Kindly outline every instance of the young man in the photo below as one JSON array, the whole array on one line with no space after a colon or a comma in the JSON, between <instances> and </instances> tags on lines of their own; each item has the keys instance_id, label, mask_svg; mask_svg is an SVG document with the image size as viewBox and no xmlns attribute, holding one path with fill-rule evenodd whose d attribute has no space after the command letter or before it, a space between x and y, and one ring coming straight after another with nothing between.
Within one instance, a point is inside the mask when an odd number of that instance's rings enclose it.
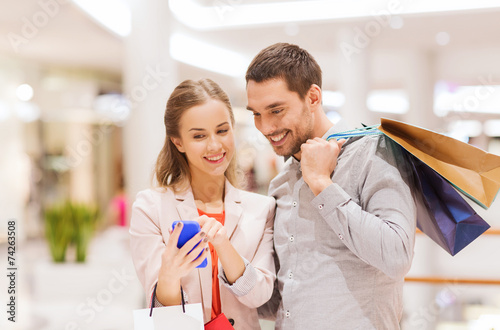
<instances>
[{"instance_id":1,"label":"young man","mask_svg":"<svg viewBox=\"0 0 500 330\"><path fill-rule=\"evenodd\" d=\"M321 69L309 53L295 45L279 43L262 50L253 60L246 73L248 109L253 112L256 127L265 135L278 155L289 157L283 169L271 182L269 192L277 201L274 234L275 249L279 264L276 295L263 309L276 313L276 329L397 329L402 315L402 290L404 278L412 262L416 221L415 206L409 186L409 173L398 147L381 135L352 139L347 141L325 140L331 134L349 129L340 122L333 126L322 109Z\"/></svg>"}]
</instances>

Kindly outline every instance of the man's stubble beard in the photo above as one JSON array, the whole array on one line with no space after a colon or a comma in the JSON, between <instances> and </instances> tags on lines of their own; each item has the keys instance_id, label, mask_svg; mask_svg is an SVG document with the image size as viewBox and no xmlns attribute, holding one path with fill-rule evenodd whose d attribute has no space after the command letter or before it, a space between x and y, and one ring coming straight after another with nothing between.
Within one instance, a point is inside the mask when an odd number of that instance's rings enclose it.
<instances>
[{"instance_id":1,"label":"man's stubble beard","mask_svg":"<svg viewBox=\"0 0 500 330\"><path fill-rule=\"evenodd\" d=\"M306 124L305 132L303 133L298 132L296 129L293 133L298 135L293 137L294 139L293 143L289 149L289 151L287 150L280 151L275 149L275 153L281 156L289 157L296 154L300 152L301 145L309 139L313 138L313 133L312 116L307 116L308 109L305 105L302 109L301 118L300 122L303 123L305 122ZM291 130L288 134L292 134Z\"/></svg>"}]
</instances>

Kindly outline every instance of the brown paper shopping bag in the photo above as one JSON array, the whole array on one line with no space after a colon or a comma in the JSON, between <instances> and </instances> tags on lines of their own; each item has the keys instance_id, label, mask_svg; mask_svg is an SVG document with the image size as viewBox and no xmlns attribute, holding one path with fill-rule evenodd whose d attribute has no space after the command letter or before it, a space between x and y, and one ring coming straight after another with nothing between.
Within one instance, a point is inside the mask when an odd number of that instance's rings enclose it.
<instances>
[{"instance_id":1,"label":"brown paper shopping bag","mask_svg":"<svg viewBox=\"0 0 500 330\"><path fill-rule=\"evenodd\" d=\"M422 128L394 120L383 118L378 129L413 155L429 166L459 190L484 208L488 208L492 203L500 187L500 157L486 152L478 148L450 137Z\"/></svg>"}]
</instances>

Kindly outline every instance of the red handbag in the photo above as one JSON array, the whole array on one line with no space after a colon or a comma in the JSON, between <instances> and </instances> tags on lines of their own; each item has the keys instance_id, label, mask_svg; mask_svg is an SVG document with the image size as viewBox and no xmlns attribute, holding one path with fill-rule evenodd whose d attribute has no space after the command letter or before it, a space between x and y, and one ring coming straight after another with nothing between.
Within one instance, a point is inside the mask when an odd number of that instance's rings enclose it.
<instances>
[{"instance_id":1,"label":"red handbag","mask_svg":"<svg viewBox=\"0 0 500 330\"><path fill-rule=\"evenodd\" d=\"M231 324L227 318L224 314L225 313L220 313L217 317L205 324L204 328L206 329L204 330L234 330L234 329Z\"/></svg>"}]
</instances>

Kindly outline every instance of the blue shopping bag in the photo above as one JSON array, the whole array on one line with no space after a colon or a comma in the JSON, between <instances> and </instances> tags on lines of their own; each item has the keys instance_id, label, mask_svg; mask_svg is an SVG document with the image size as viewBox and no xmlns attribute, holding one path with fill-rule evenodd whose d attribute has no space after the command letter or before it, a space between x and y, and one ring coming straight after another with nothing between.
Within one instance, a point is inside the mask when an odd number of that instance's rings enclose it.
<instances>
[{"instance_id":1,"label":"blue shopping bag","mask_svg":"<svg viewBox=\"0 0 500 330\"><path fill-rule=\"evenodd\" d=\"M473 241L483 233L490 227L475 211L454 188L449 182L444 179L435 171L414 156L408 155L407 158L413 168L415 181L414 186L418 191L416 203L417 203L417 227L449 253L453 256Z\"/></svg>"}]
</instances>

